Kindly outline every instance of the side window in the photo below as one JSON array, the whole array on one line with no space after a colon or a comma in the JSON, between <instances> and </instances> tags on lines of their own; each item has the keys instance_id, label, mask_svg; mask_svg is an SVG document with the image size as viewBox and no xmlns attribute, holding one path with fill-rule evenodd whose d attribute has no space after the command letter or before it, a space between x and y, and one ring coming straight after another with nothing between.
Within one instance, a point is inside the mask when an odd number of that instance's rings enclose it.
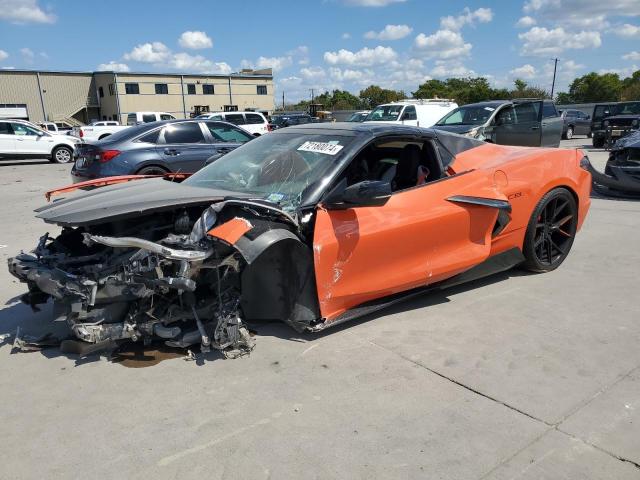
<instances>
[{"instance_id":1,"label":"side window","mask_svg":"<svg viewBox=\"0 0 640 480\"><path fill-rule=\"evenodd\" d=\"M237 128L222 124L211 122L206 122L206 125L214 139L215 142L224 142L245 143L253 138L251 135Z\"/></svg>"},{"instance_id":2,"label":"side window","mask_svg":"<svg viewBox=\"0 0 640 480\"><path fill-rule=\"evenodd\" d=\"M17 123L12 123L11 125L13 129L15 135L24 136L37 136L39 132L35 129L26 125L21 124Z\"/></svg>"},{"instance_id":3,"label":"side window","mask_svg":"<svg viewBox=\"0 0 640 480\"><path fill-rule=\"evenodd\" d=\"M0 122L0 135L13 135L14 133L10 123L8 122Z\"/></svg>"},{"instance_id":4,"label":"side window","mask_svg":"<svg viewBox=\"0 0 640 480\"><path fill-rule=\"evenodd\" d=\"M264 119L260 115L252 113L246 113L245 116L247 125L248 124L261 124L265 123Z\"/></svg>"},{"instance_id":5,"label":"side window","mask_svg":"<svg viewBox=\"0 0 640 480\"><path fill-rule=\"evenodd\" d=\"M128 114L127 117L127 125L132 126L130 125L135 125L137 120L136 118L136 114Z\"/></svg>"},{"instance_id":6,"label":"side window","mask_svg":"<svg viewBox=\"0 0 640 480\"><path fill-rule=\"evenodd\" d=\"M176 118L169 114L161 114L160 117L161 120L169 120L174 119Z\"/></svg>"},{"instance_id":7,"label":"side window","mask_svg":"<svg viewBox=\"0 0 640 480\"><path fill-rule=\"evenodd\" d=\"M125 83L125 90L126 94L139 94L139 84L137 83Z\"/></svg>"},{"instance_id":8,"label":"side window","mask_svg":"<svg viewBox=\"0 0 640 480\"><path fill-rule=\"evenodd\" d=\"M594 120L600 120L604 118L605 117L610 115L610 107L607 105L599 105L595 107L593 117Z\"/></svg>"},{"instance_id":9,"label":"side window","mask_svg":"<svg viewBox=\"0 0 640 480\"><path fill-rule=\"evenodd\" d=\"M155 114L143 114L142 117L142 121L145 123L155 122L157 119Z\"/></svg>"},{"instance_id":10,"label":"side window","mask_svg":"<svg viewBox=\"0 0 640 480\"><path fill-rule=\"evenodd\" d=\"M164 140L166 144L190 144L205 143L205 139L199 124L200 123L194 122L171 124L164 128Z\"/></svg>"},{"instance_id":11,"label":"side window","mask_svg":"<svg viewBox=\"0 0 640 480\"><path fill-rule=\"evenodd\" d=\"M556 117L558 116L557 111L554 104L550 102L544 102L543 105L542 118L551 118ZM577 112L573 111L569 111L568 116L575 118Z\"/></svg>"},{"instance_id":12,"label":"side window","mask_svg":"<svg viewBox=\"0 0 640 480\"><path fill-rule=\"evenodd\" d=\"M245 124L245 120L243 115L241 114L227 114L225 117L226 121L227 121L236 125L243 125Z\"/></svg>"},{"instance_id":13,"label":"side window","mask_svg":"<svg viewBox=\"0 0 640 480\"><path fill-rule=\"evenodd\" d=\"M401 120L405 121L406 120L417 120L417 116L415 106L407 106L405 108L401 118Z\"/></svg>"},{"instance_id":14,"label":"side window","mask_svg":"<svg viewBox=\"0 0 640 480\"><path fill-rule=\"evenodd\" d=\"M515 123L515 117L514 110L512 106L508 106L501 109L496 115L496 125L510 125Z\"/></svg>"},{"instance_id":15,"label":"side window","mask_svg":"<svg viewBox=\"0 0 640 480\"><path fill-rule=\"evenodd\" d=\"M537 122L539 117L540 102L527 102L514 105L515 117L515 123L519 124L526 123ZM554 110L555 113L555 107Z\"/></svg>"},{"instance_id":16,"label":"side window","mask_svg":"<svg viewBox=\"0 0 640 480\"><path fill-rule=\"evenodd\" d=\"M160 130L161 129L157 129L144 135L137 140L138 142L142 142L147 143L156 144L158 141Z\"/></svg>"}]
</instances>

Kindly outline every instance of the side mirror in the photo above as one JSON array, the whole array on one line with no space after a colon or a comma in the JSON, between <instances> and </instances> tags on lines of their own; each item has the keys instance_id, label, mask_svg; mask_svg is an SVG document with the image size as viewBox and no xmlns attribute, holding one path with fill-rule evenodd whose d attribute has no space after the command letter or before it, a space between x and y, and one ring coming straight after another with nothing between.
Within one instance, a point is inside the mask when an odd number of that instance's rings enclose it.
<instances>
[{"instance_id":1,"label":"side mirror","mask_svg":"<svg viewBox=\"0 0 640 480\"><path fill-rule=\"evenodd\" d=\"M591 115L587 115L586 118L588 120L592 119L591 118Z\"/></svg>"},{"instance_id":2,"label":"side mirror","mask_svg":"<svg viewBox=\"0 0 640 480\"><path fill-rule=\"evenodd\" d=\"M341 192L336 192L332 193L325 203L325 207L329 209L345 209L358 207L381 206L385 204L391 196L392 192L390 183L383 181L373 181L365 180L347 187Z\"/></svg>"}]
</instances>

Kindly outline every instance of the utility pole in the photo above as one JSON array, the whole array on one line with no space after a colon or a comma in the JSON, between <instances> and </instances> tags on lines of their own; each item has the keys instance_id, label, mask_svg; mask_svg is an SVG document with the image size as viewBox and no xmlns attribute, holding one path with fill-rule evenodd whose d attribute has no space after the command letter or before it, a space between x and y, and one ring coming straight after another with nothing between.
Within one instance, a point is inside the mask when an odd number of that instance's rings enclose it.
<instances>
[{"instance_id":1,"label":"utility pole","mask_svg":"<svg viewBox=\"0 0 640 480\"><path fill-rule=\"evenodd\" d=\"M313 105L314 101L314 89L310 89L311 93L311 102Z\"/></svg>"},{"instance_id":2,"label":"utility pole","mask_svg":"<svg viewBox=\"0 0 640 480\"><path fill-rule=\"evenodd\" d=\"M282 109L284 113L285 107L285 93L283 89L282 96Z\"/></svg>"},{"instance_id":3,"label":"utility pole","mask_svg":"<svg viewBox=\"0 0 640 480\"><path fill-rule=\"evenodd\" d=\"M554 92L556 76L556 72L558 60L558 58L555 58L554 61L554 65L553 78L551 92L551 98L553 101L554 96Z\"/></svg>"}]
</instances>

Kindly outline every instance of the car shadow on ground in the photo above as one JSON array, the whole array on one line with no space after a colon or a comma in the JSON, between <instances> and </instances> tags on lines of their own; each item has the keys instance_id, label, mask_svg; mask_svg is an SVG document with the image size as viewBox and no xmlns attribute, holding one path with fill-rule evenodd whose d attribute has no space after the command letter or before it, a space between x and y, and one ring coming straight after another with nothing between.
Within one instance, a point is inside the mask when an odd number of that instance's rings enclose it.
<instances>
[{"instance_id":1,"label":"car shadow on ground","mask_svg":"<svg viewBox=\"0 0 640 480\"><path fill-rule=\"evenodd\" d=\"M38 337L50 334L61 340L72 338L65 322L52 322L52 302L42 305L37 312L20 301L20 297L14 297L6 302L4 307L0 311L0 338L5 338L0 344L0 348L12 348L11 353L25 355L38 353L48 358L63 356L73 361L75 366L79 366L98 361L105 355L112 363L118 363L131 368L138 368L156 365L164 360L179 358L192 358L198 366L224 357L221 352L213 350L205 354L200 353L197 345L187 348L170 348L159 341L147 346L139 343L125 342L115 350L92 354L84 357L74 354L61 352L56 346L41 349L36 352L23 352L11 347L19 326L21 336ZM307 332L299 333L289 326L279 321L261 322L252 322L249 326L251 333L258 339L262 337L275 337L282 340L312 344L326 336L338 333L346 329L384 317L422 309L436 305L451 302L455 295L520 276L533 274L519 269L518 268L456 286L441 290L436 289L418 294L377 311L315 333Z\"/></svg>"},{"instance_id":2,"label":"car shadow on ground","mask_svg":"<svg viewBox=\"0 0 640 480\"><path fill-rule=\"evenodd\" d=\"M18 166L31 165L44 165L48 164L53 165L59 165L54 163L53 163L46 159L42 160L7 160L7 161L0 159L0 167Z\"/></svg>"}]
</instances>

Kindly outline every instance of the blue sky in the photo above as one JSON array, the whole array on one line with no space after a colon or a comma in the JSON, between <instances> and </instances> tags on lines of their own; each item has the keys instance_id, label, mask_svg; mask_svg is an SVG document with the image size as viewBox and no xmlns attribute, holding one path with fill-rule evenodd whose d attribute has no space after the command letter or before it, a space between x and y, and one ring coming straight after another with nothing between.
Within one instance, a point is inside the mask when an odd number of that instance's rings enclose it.
<instances>
[{"instance_id":1,"label":"blue sky","mask_svg":"<svg viewBox=\"0 0 640 480\"><path fill-rule=\"evenodd\" d=\"M371 84L413 92L424 79L484 75L496 86L510 86L516 77L548 89L551 85L553 57L560 58L557 90L564 90L573 77L592 71L613 71L625 76L640 68L640 0L511 0L491 1L451 0L439 2L423 0L280 0L190 1L113 0L96 2L71 0L0 0L0 68L68 70L172 71L206 73L228 73L251 67L273 67L278 98L284 89L288 101L309 97L311 88L320 91L341 88L356 92Z\"/></svg>"}]
</instances>

